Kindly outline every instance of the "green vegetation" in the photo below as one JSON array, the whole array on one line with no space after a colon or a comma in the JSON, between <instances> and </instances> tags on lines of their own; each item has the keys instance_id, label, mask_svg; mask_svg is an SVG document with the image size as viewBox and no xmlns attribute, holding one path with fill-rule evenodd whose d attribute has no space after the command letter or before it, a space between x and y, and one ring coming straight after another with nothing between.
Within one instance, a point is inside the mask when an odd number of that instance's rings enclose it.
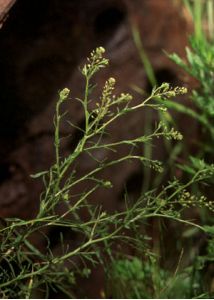
<instances>
[{"instance_id":1,"label":"green vegetation","mask_svg":"<svg viewBox=\"0 0 214 300\"><path fill-rule=\"evenodd\" d=\"M93 93L95 88L94 75L108 65L109 61L104 56L105 49L100 47L93 51L81 70L85 83L85 91L83 97L71 100L80 102L85 118L84 129L78 128L66 116L63 106L66 101L71 101L70 91L66 88L59 93L54 122L55 163L50 169L34 175L35 180L44 180L44 190L40 198L40 206L36 217L31 220L11 219L2 219L0 224L0 294L2 298L49 298L51 294L59 292L65 297L71 298L76 297L77 278L82 277L90 279L91 269L102 264L106 280L102 293L103 297L124 298L205 298L213 296L212 277L210 267L214 260L214 230L211 215L214 211L214 204L210 190L213 184L214 168L212 150L214 135L213 123L214 109L213 95L214 51L212 40L202 36L202 6L192 6L191 2L185 1L196 18L195 35L190 39L191 49L187 48L187 63L175 54L169 55L173 60L198 81L198 88L192 91L191 98L197 109L188 108L172 99L187 93L187 89L183 87L172 87L167 83L163 83L158 87L154 87L150 95L137 104L133 104L132 96L126 93L114 94L116 82L114 78L107 79L100 96L100 100L93 100ZM134 203L124 194L125 210L111 213L103 210L101 205L91 203L91 199L99 189L111 189L114 184L111 179L103 177L103 171L121 163L131 163L136 160L140 162L145 173L151 179L150 169L158 173L163 172L165 166L159 161L152 159L151 146L155 139L161 138L166 142L174 140L182 145L179 152L186 148L182 143L182 134L170 125L169 118L163 118L169 113L168 108L176 109L178 113L184 113L197 120L205 134L203 139L197 144L198 154L196 158L189 153L189 160L175 167L180 169L182 175L177 178L175 173L163 183L163 176L158 175L153 179L156 184L147 182L140 197ZM105 137L111 134L111 124L126 115L145 108L159 111L160 120L153 132L150 126L142 135L129 139L120 139L107 143ZM81 132L81 138L72 153L65 157L61 156L61 146L60 125L64 120ZM64 234L60 234L61 249L57 253L52 253L46 234L48 230L55 227L65 228L70 235L74 233L80 237L78 244L67 243ZM141 58L147 69L152 85L157 84L152 69L144 51L135 27L134 38L142 54ZM85 154L95 162L95 167L80 176L78 172L78 160ZM100 161L96 156L94 151L106 149L115 152L115 159L110 161L107 156ZM45 250L39 249L34 242L33 237L38 234L44 237L46 244ZM83 183L85 187L80 194L75 194L75 188ZM65 208L63 213L57 214L57 208L62 202ZM144 156L137 155L135 150L144 146ZM176 152L176 145L166 144L166 149ZM196 244L201 238L204 242L203 254L200 251L200 243ZM164 231L169 225L170 237L166 239ZM127 149L126 154L120 154L120 145ZM153 225L158 237L154 237L150 229ZM173 256L173 265L166 265ZM191 215L197 213L197 222ZM209 14L210 29L213 21Z\"/></svg>"}]
</instances>

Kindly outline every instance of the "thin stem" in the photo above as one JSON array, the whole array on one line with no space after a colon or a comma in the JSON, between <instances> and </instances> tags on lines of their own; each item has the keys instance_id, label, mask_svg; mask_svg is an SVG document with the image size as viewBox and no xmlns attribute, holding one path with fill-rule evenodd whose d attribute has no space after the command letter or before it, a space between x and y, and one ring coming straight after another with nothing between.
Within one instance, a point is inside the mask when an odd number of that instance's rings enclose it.
<instances>
[{"instance_id":1,"label":"thin stem","mask_svg":"<svg viewBox=\"0 0 214 300\"><path fill-rule=\"evenodd\" d=\"M88 111L88 104L89 88L89 78L87 75L86 77L85 92L83 104L84 109L85 121L85 134L87 135L88 130L89 126L89 115L90 115Z\"/></svg>"},{"instance_id":2,"label":"thin stem","mask_svg":"<svg viewBox=\"0 0 214 300\"><path fill-rule=\"evenodd\" d=\"M60 174L60 153L59 155L60 147L60 138L59 134L60 128L60 122L61 118L60 113L60 109L61 101L58 101L56 105L56 109L55 124L55 147L56 165L57 175L59 178Z\"/></svg>"}]
</instances>

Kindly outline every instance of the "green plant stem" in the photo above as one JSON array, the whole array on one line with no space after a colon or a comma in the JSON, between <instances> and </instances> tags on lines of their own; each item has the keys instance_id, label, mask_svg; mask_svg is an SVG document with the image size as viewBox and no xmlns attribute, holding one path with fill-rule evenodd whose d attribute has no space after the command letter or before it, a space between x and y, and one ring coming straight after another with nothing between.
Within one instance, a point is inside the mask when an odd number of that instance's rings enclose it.
<instances>
[{"instance_id":1,"label":"green plant stem","mask_svg":"<svg viewBox=\"0 0 214 300\"><path fill-rule=\"evenodd\" d=\"M58 101L56 105L56 109L55 126L55 147L56 165L57 175L59 178L60 174L60 153L59 155L60 147L60 139L59 135L60 127L60 120L61 118L60 113L60 109L61 101Z\"/></svg>"},{"instance_id":2,"label":"green plant stem","mask_svg":"<svg viewBox=\"0 0 214 300\"><path fill-rule=\"evenodd\" d=\"M83 104L84 109L85 121L85 135L87 135L89 128L89 115L90 115L88 111L88 103L89 87L89 80L90 80L89 76L86 76L85 92Z\"/></svg>"},{"instance_id":3,"label":"green plant stem","mask_svg":"<svg viewBox=\"0 0 214 300\"><path fill-rule=\"evenodd\" d=\"M204 39L203 38L202 21L202 10L203 6L202 1L194 1L194 20L195 30L195 34L198 40Z\"/></svg>"}]
</instances>

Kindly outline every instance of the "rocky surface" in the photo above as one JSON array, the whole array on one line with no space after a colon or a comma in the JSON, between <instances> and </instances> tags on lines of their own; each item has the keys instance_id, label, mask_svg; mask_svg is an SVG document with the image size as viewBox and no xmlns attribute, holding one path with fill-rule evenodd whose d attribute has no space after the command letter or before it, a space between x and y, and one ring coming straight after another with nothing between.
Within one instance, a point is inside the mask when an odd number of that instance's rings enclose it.
<instances>
[{"instance_id":1,"label":"rocky surface","mask_svg":"<svg viewBox=\"0 0 214 300\"><path fill-rule=\"evenodd\" d=\"M0 28L2 27L8 16L8 14L10 10L16 1L17 0L0 0Z\"/></svg>"}]
</instances>

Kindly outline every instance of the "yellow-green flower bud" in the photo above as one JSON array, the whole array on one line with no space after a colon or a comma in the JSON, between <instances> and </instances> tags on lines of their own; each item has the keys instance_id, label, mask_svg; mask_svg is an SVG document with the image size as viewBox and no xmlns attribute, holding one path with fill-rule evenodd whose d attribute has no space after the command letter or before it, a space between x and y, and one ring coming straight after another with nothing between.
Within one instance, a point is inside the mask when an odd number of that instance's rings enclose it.
<instances>
[{"instance_id":1,"label":"yellow-green flower bud","mask_svg":"<svg viewBox=\"0 0 214 300\"><path fill-rule=\"evenodd\" d=\"M66 100L69 95L70 91L68 88L65 88L61 91L60 92L59 96L60 94L60 101L62 101Z\"/></svg>"}]
</instances>

